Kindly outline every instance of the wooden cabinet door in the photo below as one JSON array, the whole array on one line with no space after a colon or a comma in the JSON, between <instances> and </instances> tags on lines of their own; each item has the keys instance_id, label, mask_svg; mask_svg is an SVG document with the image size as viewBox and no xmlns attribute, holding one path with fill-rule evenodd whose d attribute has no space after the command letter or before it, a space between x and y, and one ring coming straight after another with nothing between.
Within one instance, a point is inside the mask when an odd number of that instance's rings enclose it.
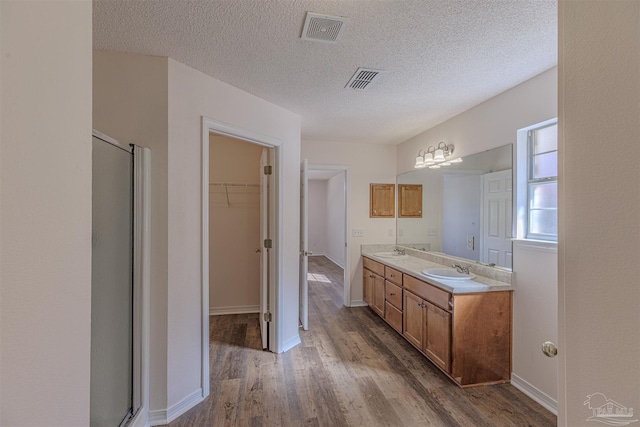
<instances>
[{"instance_id":1,"label":"wooden cabinet door","mask_svg":"<svg viewBox=\"0 0 640 427\"><path fill-rule=\"evenodd\" d=\"M423 203L422 200L422 184L398 184L398 218L422 218Z\"/></svg>"},{"instance_id":2,"label":"wooden cabinet door","mask_svg":"<svg viewBox=\"0 0 640 427\"><path fill-rule=\"evenodd\" d=\"M409 292L404 291L403 323L404 337L415 346L419 349L423 351L425 321L424 310L425 305L423 300Z\"/></svg>"},{"instance_id":3,"label":"wooden cabinet door","mask_svg":"<svg viewBox=\"0 0 640 427\"><path fill-rule=\"evenodd\" d=\"M385 281L383 277L374 274L373 283L373 308L380 316L384 318L385 308Z\"/></svg>"},{"instance_id":4,"label":"wooden cabinet door","mask_svg":"<svg viewBox=\"0 0 640 427\"><path fill-rule=\"evenodd\" d=\"M426 301L425 300L426 322L425 345L424 353L436 364L450 374L451 362L450 352L451 348L451 314L448 312Z\"/></svg>"},{"instance_id":5,"label":"wooden cabinet door","mask_svg":"<svg viewBox=\"0 0 640 427\"><path fill-rule=\"evenodd\" d=\"M363 299L369 306L373 306L373 281L374 275L371 271L367 269L363 269Z\"/></svg>"},{"instance_id":6,"label":"wooden cabinet door","mask_svg":"<svg viewBox=\"0 0 640 427\"><path fill-rule=\"evenodd\" d=\"M395 217L395 184L372 184L370 186L370 218L391 218Z\"/></svg>"},{"instance_id":7,"label":"wooden cabinet door","mask_svg":"<svg viewBox=\"0 0 640 427\"><path fill-rule=\"evenodd\" d=\"M402 315L402 311L399 310L394 306L387 301L385 304L385 319L398 333L402 334L403 319Z\"/></svg>"}]
</instances>

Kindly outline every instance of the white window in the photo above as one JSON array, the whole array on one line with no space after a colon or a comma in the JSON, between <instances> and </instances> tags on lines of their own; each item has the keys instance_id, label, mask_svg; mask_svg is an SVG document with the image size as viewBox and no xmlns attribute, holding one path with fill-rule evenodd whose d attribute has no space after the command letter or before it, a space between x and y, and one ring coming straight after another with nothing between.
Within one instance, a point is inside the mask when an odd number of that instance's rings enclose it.
<instances>
[{"instance_id":1,"label":"white window","mask_svg":"<svg viewBox=\"0 0 640 427\"><path fill-rule=\"evenodd\" d=\"M558 228L557 213L557 120L555 119L523 129L518 132L518 182L520 215L518 215L518 237L523 238L540 240L557 241Z\"/></svg>"}]
</instances>

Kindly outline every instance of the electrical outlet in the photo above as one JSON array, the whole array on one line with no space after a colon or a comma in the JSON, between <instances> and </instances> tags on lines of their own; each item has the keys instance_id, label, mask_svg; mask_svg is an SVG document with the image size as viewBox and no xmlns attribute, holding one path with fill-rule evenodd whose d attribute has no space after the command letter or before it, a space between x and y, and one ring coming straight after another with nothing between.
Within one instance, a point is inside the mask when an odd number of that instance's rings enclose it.
<instances>
[{"instance_id":1,"label":"electrical outlet","mask_svg":"<svg viewBox=\"0 0 640 427\"><path fill-rule=\"evenodd\" d=\"M474 240L475 240L474 236L467 236L467 241L466 239L467 245L467 249L472 250L474 250Z\"/></svg>"},{"instance_id":2,"label":"electrical outlet","mask_svg":"<svg viewBox=\"0 0 640 427\"><path fill-rule=\"evenodd\" d=\"M404 231L401 227L398 231L398 235L402 237L403 235L404 237Z\"/></svg>"},{"instance_id":3,"label":"electrical outlet","mask_svg":"<svg viewBox=\"0 0 640 427\"><path fill-rule=\"evenodd\" d=\"M353 228L352 231L352 236L355 237L364 237L364 230L360 228Z\"/></svg>"},{"instance_id":4,"label":"electrical outlet","mask_svg":"<svg viewBox=\"0 0 640 427\"><path fill-rule=\"evenodd\" d=\"M388 230L388 237L393 237L394 233L393 235L393 230L394 229L390 228Z\"/></svg>"}]
</instances>

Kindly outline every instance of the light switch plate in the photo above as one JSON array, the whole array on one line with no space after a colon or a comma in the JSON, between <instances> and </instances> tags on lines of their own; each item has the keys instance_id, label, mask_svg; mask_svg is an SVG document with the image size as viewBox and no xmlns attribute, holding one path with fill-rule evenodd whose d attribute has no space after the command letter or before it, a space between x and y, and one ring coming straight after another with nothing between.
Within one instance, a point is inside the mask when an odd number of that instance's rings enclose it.
<instances>
[{"instance_id":1,"label":"light switch plate","mask_svg":"<svg viewBox=\"0 0 640 427\"><path fill-rule=\"evenodd\" d=\"M355 237L364 237L364 230L360 228L353 228L352 231L352 236Z\"/></svg>"}]
</instances>

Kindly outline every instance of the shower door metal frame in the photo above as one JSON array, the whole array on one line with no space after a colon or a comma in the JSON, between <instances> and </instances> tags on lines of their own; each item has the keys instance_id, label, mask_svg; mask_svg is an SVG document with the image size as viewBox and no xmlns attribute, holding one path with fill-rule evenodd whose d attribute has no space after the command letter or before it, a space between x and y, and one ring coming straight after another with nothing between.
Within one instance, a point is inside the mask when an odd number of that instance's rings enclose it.
<instances>
[{"instance_id":1,"label":"shower door metal frame","mask_svg":"<svg viewBox=\"0 0 640 427\"><path fill-rule=\"evenodd\" d=\"M151 181L150 177L151 159L150 149L132 144L125 148L116 140L94 129L91 136L131 154L132 158L132 289L133 294L132 303L132 391L130 411L126 414L119 427L130 426L134 427L148 425L149 379L149 336L150 314L150 213Z\"/></svg>"}]
</instances>

